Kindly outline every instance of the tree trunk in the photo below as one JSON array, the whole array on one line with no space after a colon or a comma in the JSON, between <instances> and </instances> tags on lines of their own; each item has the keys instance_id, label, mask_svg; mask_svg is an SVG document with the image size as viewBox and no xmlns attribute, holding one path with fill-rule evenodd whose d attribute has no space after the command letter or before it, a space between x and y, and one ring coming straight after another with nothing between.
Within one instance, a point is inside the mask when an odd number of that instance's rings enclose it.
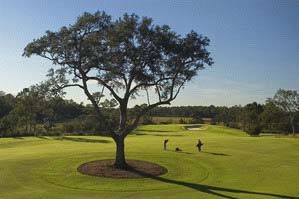
<instances>
[{"instance_id":1,"label":"tree trunk","mask_svg":"<svg viewBox=\"0 0 299 199\"><path fill-rule=\"evenodd\" d=\"M28 122L29 124L27 117L25 119L25 132L27 135L29 130L28 129L29 127L27 126L29 126Z\"/></svg>"},{"instance_id":2,"label":"tree trunk","mask_svg":"<svg viewBox=\"0 0 299 199\"><path fill-rule=\"evenodd\" d=\"M124 137L120 136L118 136L118 137L114 139L114 140L116 144L116 153L115 162L114 164L116 168L121 169L125 169L127 166L126 160L125 160L124 143Z\"/></svg>"},{"instance_id":3,"label":"tree trunk","mask_svg":"<svg viewBox=\"0 0 299 199\"><path fill-rule=\"evenodd\" d=\"M124 131L126 125L127 119L127 105L128 101L126 100L121 102L120 101L120 105L119 109L120 113L119 127L118 132L121 134L114 135L113 138L116 144L116 154L114 166L119 169L125 169L127 168L127 164L125 159L124 142L125 136L123 131Z\"/></svg>"},{"instance_id":4,"label":"tree trunk","mask_svg":"<svg viewBox=\"0 0 299 199\"><path fill-rule=\"evenodd\" d=\"M290 121L291 123L293 136L295 136L295 128L294 121L294 117L291 116Z\"/></svg>"}]
</instances>

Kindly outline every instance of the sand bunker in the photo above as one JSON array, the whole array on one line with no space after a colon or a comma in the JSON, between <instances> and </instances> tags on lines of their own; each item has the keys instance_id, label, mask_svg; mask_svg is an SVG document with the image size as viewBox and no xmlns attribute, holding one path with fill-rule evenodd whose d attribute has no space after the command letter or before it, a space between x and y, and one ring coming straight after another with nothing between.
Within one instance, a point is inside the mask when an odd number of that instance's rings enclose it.
<instances>
[{"instance_id":1,"label":"sand bunker","mask_svg":"<svg viewBox=\"0 0 299 199\"><path fill-rule=\"evenodd\" d=\"M187 130L201 130L203 126L201 125L191 125L189 126L188 126L183 127Z\"/></svg>"}]
</instances>

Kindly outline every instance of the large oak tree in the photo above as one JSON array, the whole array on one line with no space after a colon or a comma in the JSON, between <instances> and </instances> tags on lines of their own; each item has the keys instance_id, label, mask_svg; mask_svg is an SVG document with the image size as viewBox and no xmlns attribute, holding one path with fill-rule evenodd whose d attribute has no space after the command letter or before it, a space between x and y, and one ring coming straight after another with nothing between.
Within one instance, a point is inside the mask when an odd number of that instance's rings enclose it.
<instances>
[{"instance_id":1,"label":"large oak tree","mask_svg":"<svg viewBox=\"0 0 299 199\"><path fill-rule=\"evenodd\" d=\"M110 133L116 144L116 153L115 166L121 169L126 167L124 148L124 138L136 128L141 117L150 110L160 105L170 104L177 96L186 83L196 76L200 69L213 63L209 53L206 48L209 44L209 39L200 35L193 31L183 36L178 35L166 25L152 25L152 19L146 17L140 18L134 14L130 15L124 14L121 18L114 20L104 12L97 12L93 14L85 13L79 17L75 23L67 27L63 27L56 32L48 31L41 37L28 44L24 50L24 56L28 57L35 55L51 60L57 68L49 70L49 78L48 82L55 91L69 87L77 87L82 89L92 104L99 119L106 121L110 129ZM105 88L117 102L119 111L119 124L108 124L110 120L103 113L100 101L103 94ZM141 92L147 93L147 106L139 106L138 112L133 118L128 116L128 101L134 97L138 97ZM100 92L92 92L89 86L91 81L97 82Z\"/></svg>"}]
</instances>

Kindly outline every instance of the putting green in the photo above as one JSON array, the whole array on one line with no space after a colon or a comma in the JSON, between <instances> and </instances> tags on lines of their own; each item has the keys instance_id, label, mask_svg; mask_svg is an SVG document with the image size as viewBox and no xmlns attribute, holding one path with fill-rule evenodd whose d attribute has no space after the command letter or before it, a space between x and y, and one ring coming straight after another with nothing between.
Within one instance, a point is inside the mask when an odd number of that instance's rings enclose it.
<instances>
[{"instance_id":1,"label":"putting green","mask_svg":"<svg viewBox=\"0 0 299 199\"><path fill-rule=\"evenodd\" d=\"M158 163L168 169L168 173L159 177L140 179L117 179L87 176L77 172L77 167L85 162L101 159L110 159L114 157L115 146L111 138L95 136L76 136L57 138L49 137L31 138L0 138L0 198L114 198L239 198L296 198L299 194L299 139L293 138L277 138L271 134L259 137L250 137L241 131L218 126L206 126L204 130L192 131L185 130L182 125L147 125L140 128L126 139L126 148L127 158L142 160ZM203 151L199 153L195 146L199 137L204 142ZM163 152L163 139L169 139L168 150ZM183 152L174 152L175 147L181 148Z\"/></svg>"}]
</instances>

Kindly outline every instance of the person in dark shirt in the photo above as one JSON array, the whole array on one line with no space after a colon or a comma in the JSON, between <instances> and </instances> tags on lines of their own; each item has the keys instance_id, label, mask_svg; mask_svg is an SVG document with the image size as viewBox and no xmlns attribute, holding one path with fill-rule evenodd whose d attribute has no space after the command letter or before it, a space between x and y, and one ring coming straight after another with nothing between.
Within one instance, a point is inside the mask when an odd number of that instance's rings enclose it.
<instances>
[{"instance_id":1,"label":"person in dark shirt","mask_svg":"<svg viewBox=\"0 0 299 199\"><path fill-rule=\"evenodd\" d=\"M164 150L167 150L167 144L169 140L167 139L165 140L164 141Z\"/></svg>"},{"instance_id":2,"label":"person in dark shirt","mask_svg":"<svg viewBox=\"0 0 299 199\"><path fill-rule=\"evenodd\" d=\"M199 152L201 151L201 148L203 144L199 138L198 143L196 146L197 147Z\"/></svg>"}]
</instances>

